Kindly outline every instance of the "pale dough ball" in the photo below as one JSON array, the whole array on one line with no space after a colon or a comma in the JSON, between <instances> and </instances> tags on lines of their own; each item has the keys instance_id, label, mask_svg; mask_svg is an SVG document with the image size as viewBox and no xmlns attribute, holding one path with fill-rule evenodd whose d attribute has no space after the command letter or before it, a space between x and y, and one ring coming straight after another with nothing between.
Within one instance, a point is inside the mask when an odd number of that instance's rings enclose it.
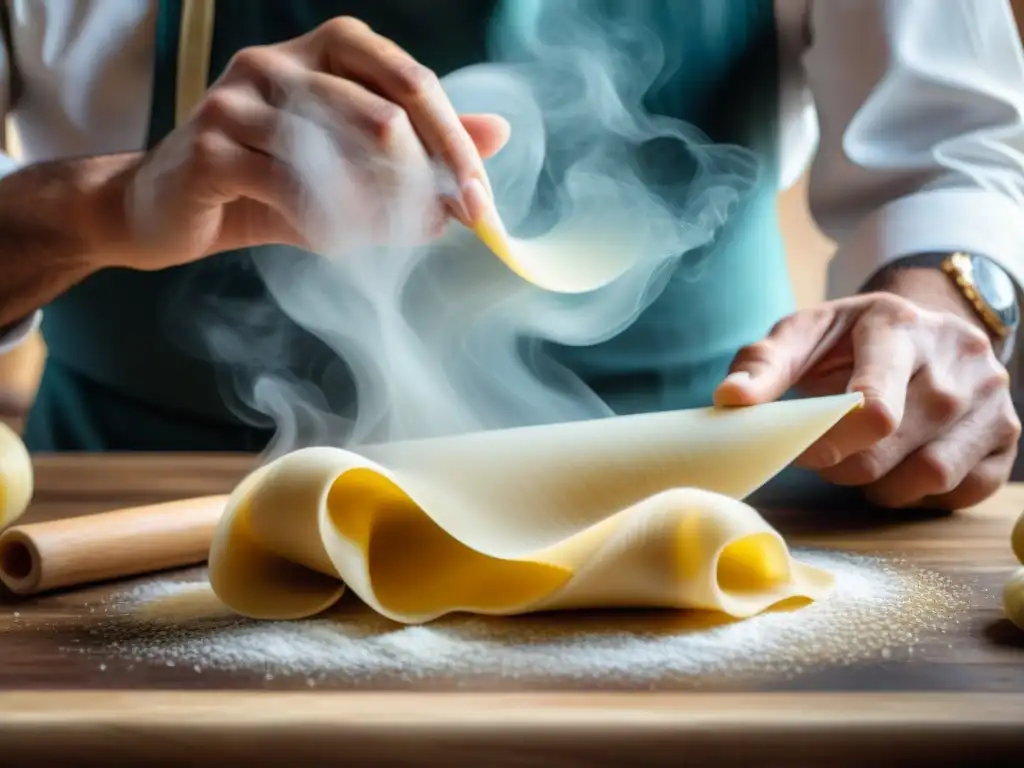
<instances>
[{"instance_id":1,"label":"pale dough ball","mask_svg":"<svg viewBox=\"0 0 1024 768\"><path fill-rule=\"evenodd\" d=\"M0 421L0 530L13 522L24 513L32 498L34 482L33 468L29 454L19 435L5 424Z\"/></svg>"},{"instance_id":2,"label":"pale dough ball","mask_svg":"<svg viewBox=\"0 0 1024 768\"><path fill-rule=\"evenodd\" d=\"M1024 568L1019 568L1005 584L1003 593L1004 609L1007 618L1020 628L1024 630Z\"/></svg>"},{"instance_id":3,"label":"pale dough ball","mask_svg":"<svg viewBox=\"0 0 1024 768\"><path fill-rule=\"evenodd\" d=\"M1019 562L1024 563L1024 514L1022 514L1015 524L1011 534L1011 544L1013 551Z\"/></svg>"}]
</instances>

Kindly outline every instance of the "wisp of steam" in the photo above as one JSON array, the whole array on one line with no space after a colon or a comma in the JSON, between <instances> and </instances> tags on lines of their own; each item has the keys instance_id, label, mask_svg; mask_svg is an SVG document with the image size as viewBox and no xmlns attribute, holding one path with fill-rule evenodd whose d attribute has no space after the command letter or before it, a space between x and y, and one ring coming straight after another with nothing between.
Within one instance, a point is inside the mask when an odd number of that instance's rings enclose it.
<instances>
[{"instance_id":1,"label":"wisp of steam","mask_svg":"<svg viewBox=\"0 0 1024 768\"><path fill-rule=\"evenodd\" d=\"M442 82L460 113L497 112L512 124L510 143L486 164L498 208L510 232L521 238L544 238L586 262L589 242L613 243L631 256L630 268L614 282L588 294L568 295L546 292L515 275L464 227L451 224L440 240L425 243L418 235L430 226L438 195L452 188L446 171L412 152L383 159L356 130L346 130L302 94L295 94L289 109L293 118L282 135L280 153L296 170L308 197L309 221L317 256L274 248L257 254L256 268L280 310L337 354L338 364L284 375L267 373L235 380L241 401L274 421L278 433L267 453L271 457L306 445L358 445L606 416L612 412L583 382L547 355L546 344L591 345L620 334L657 297L674 269L701 270L686 257L709 242L758 173L756 159L745 148L713 144L691 125L644 111L642 97L674 68L658 37L642 24L602 19L585 0L542 3L539 14L491 41L495 62L457 70ZM646 147L682 144L697 171L674 186L647 181L640 158ZM208 341L221 359L240 359L239 336L209 328ZM340 413L329 404L340 389L355 394L356 409ZM374 177L387 193L369 202L365 179Z\"/></svg>"}]
</instances>

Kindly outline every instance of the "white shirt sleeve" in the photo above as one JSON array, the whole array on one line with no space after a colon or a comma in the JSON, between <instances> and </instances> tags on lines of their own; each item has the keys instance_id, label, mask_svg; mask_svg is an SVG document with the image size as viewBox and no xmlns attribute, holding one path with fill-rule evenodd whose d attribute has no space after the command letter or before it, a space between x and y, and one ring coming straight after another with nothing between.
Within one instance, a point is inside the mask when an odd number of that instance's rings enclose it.
<instances>
[{"instance_id":1,"label":"white shirt sleeve","mask_svg":"<svg viewBox=\"0 0 1024 768\"><path fill-rule=\"evenodd\" d=\"M923 252L964 250L992 258L1024 286L1024 54L1008 0L812 0L810 11L810 43L803 63L818 115L820 138L810 177L810 208L821 229L839 244L829 272L829 297L855 294L877 269L900 257Z\"/></svg>"},{"instance_id":2,"label":"white shirt sleeve","mask_svg":"<svg viewBox=\"0 0 1024 768\"><path fill-rule=\"evenodd\" d=\"M0 356L19 346L37 329L41 321L42 311L37 311L19 321L5 327L0 327ZM10 110L11 82L11 74L9 58L3 35L0 33L0 125L5 121ZM15 159L0 151L0 180L7 174L17 169L18 165Z\"/></svg>"},{"instance_id":3,"label":"white shirt sleeve","mask_svg":"<svg viewBox=\"0 0 1024 768\"><path fill-rule=\"evenodd\" d=\"M7 0L0 0L0 135L3 135L3 125L11 110L12 86L11 63L6 43L5 22L6 9L4 5ZM0 150L0 178L9 173L17 167L16 161Z\"/></svg>"}]
</instances>

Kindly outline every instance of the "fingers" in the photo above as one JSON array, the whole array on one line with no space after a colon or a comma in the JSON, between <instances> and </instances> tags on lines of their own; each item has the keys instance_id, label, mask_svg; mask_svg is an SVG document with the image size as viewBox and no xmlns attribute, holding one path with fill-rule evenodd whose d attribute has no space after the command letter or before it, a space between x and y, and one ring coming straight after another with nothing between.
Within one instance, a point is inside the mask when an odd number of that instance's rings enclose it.
<instances>
[{"instance_id":1,"label":"fingers","mask_svg":"<svg viewBox=\"0 0 1024 768\"><path fill-rule=\"evenodd\" d=\"M891 428L902 422L909 383L920 362L914 335L908 331L908 326L917 320L916 314L910 309L905 317L898 314L899 310L888 312L870 313L861 317L852 329L853 368L847 391L863 393L865 400L864 408L869 418ZM843 446L846 456L865 444L854 440L850 447Z\"/></svg>"},{"instance_id":2,"label":"fingers","mask_svg":"<svg viewBox=\"0 0 1024 768\"><path fill-rule=\"evenodd\" d=\"M821 470L833 467L889 438L896 439L885 448L890 452L864 456L834 474L838 482L852 475L874 474L879 468L879 462L887 464L902 446L917 439L912 427L897 438L898 430L903 423L911 378L921 366L921 346L930 343L927 328L915 325L918 313L908 302L889 298L873 301L869 310L859 315L850 327L848 340L851 369L846 391L863 393L864 406L852 412L807 450L796 462L801 466Z\"/></svg>"},{"instance_id":3,"label":"fingers","mask_svg":"<svg viewBox=\"0 0 1024 768\"><path fill-rule=\"evenodd\" d=\"M325 24L312 33L279 46L248 48L236 54L221 82L227 84L246 82L255 87L269 105L282 107L298 93L309 94L314 103L326 106L330 115L338 119L335 133L343 139L342 126L354 125L374 142L369 154L381 152L400 163L417 156L422 147L431 156L440 160L454 173L456 190L444 196L453 212L468 225L477 220L494 204L482 160L495 154L508 141L509 123L495 115L458 116L435 75L393 42L373 32L366 24L351 18L337 18ZM355 153L366 152L361 146Z\"/></svg>"},{"instance_id":4,"label":"fingers","mask_svg":"<svg viewBox=\"0 0 1024 768\"><path fill-rule=\"evenodd\" d=\"M713 394L717 406L743 406L772 401L780 397L794 385L815 360L821 350L830 347L834 333L830 332L836 323L836 313L827 309L799 312L780 321L765 339L745 347L738 352L730 367L730 373Z\"/></svg>"},{"instance_id":5,"label":"fingers","mask_svg":"<svg viewBox=\"0 0 1024 768\"><path fill-rule=\"evenodd\" d=\"M293 166L287 150L289 117L267 103L251 84L241 83L214 88L200 105L192 119L192 127L195 132L191 161L192 196L203 205L224 205L238 201L256 201L264 205L241 204L233 206L223 222L223 235L234 241L243 242L262 237L271 242L310 245L310 234L321 229L327 212L318 210L301 175L301 169Z\"/></svg>"},{"instance_id":6,"label":"fingers","mask_svg":"<svg viewBox=\"0 0 1024 768\"><path fill-rule=\"evenodd\" d=\"M462 115L460 119L482 158L486 160L492 157L502 149L510 138L511 127L507 120L497 115L489 114L479 115Z\"/></svg>"},{"instance_id":7,"label":"fingers","mask_svg":"<svg viewBox=\"0 0 1024 768\"><path fill-rule=\"evenodd\" d=\"M937 438L916 449L891 471L865 487L865 493L872 502L885 507L904 507L920 504L928 500L955 504L951 510L976 503L997 489L1008 478L1016 451L1020 425L1008 393L984 401Z\"/></svg>"},{"instance_id":8,"label":"fingers","mask_svg":"<svg viewBox=\"0 0 1024 768\"><path fill-rule=\"evenodd\" d=\"M239 140L255 149L277 156L283 154L282 135L287 129L288 117L299 117L316 123L334 138L352 155L366 154L368 150L400 157L421 154L420 143L404 109L356 82L321 72L296 70L280 64L287 59L273 51L266 53L249 49L239 53L233 61L230 75L206 96L195 118L202 124L214 125L231 131Z\"/></svg>"},{"instance_id":9,"label":"fingers","mask_svg":"<svg viewBox=\"0 0 1024 768\"><path fill-rule=\"evenodd\" d=\"M799 460L802 466L818 469L823 478L837 485L851 486L872 483L883 477L903 461L906 456L949 428L969 412L975 395L972 379L945 375L938 381L934 369L920 369L904 392L900 393L905 402L900 404L898 422L893 419L888 406L872 414L866 405L863 413L855 412L824 436L818 449L809 451Z\"/></svg>"},{"instance_id":10,"label":"fingers","mask_svg":"<svg viewBox=\"0 0 1024 768\"><path fill-rule=\"evenodd\" d=\"M335 247L363 232L375 240L397 241L411 235L416 243L439 232L445 219L434 195L430 162L403 109L352 81L317 72L304 74L300 88L308 102L277 107L268 103L268 96L292 79L290 75L261 77L262 91L246 80L227 81L210 92L193 119L199 130L219 130L251 150L274 157L292 168L294 176L305 183L307 201L304 230L316 244ZM339 223L334 211L338 205L362 224L354 229ZM337 162L336 168L324 167L323 162ZM311 149L323 142L323 152ZM264 181L268 185L275 178L269 175ZM350 190L344 180L357 184ZM404 190L416 199L403 197Z\"/></svg>"},{"instance_id":11,"label":"fingers","mask_svg":"<svg viewBox=\"0 0 1024 768\"><path fill-rule=\"evenodd\" d=\"M460 198L456 200L457 212L466 224L471 224L480 218L486 211L467 208L462 202L461 190L473 180L486 180L481 156L435 74L392 41L374 32L364 23L348 18L339 18L325 24L319 30L320 65L329 73L358 80L402 108L431 156L439 159L453 172L460 191Z\"/></svg>"},{"instance_id":12,"label":"fingers","mask_svg":"<svg viewBox=\"0 0 1024 768\"><path fill-rule=\"evenodd\" d=\"M254 220L245 224L251 230L256 243L262 237L271 241L301 245L296 233L303 230L305 211L302 187L287 165L268 155L251 150L224 133L213 129L201 131L195 139L187 171L190 188L188 199L191 204L202 210L209 210L242 199L254 200L269 208L266 220Z\"/></svg>"},{"instance_id":13,"label":"fingers","mask_svg":"<svg viewBox=\"0 0 1024 768\"><path fill-rule=\"evenodd\" d=\"M954 490L946 494L925 497L916 503L919 505L937 509L954 510L964 509L980 503L991 496L1009 480L1018 450L1014 449L992 455L974 468Z\"/></svg>"},{"instance_id":14,"label":"fingers","mask_svg":"<svg viewBox=\"0 0 1024 768\"><path fill-rule=\"evenodd\" d=\"M933 371L925 369L919 372L912 380L906 394L906 407L902 419L893 432L848 455L833 465L820 469L819 474L825 479L837 485L852 486L891 482L887 478L908 456L951 429L956 427L962 419L969 420L977 417L970 414L974 396L973 387L963 386L963 378L945 382L937 382ZM992 448L982 444L975 461L980 461ZM865 430L853 437L864 439L867 435ZM959 389L950 389L958 383L962 383ZM842 446L841 437L837 443Z\"/></svg>"},{"instance_id":15,"label":"fingers","mask_svg":"<svg viewBox=\"0 0 1024 768\"><path fill-rule=\"evenodd\" d=\"M278 110L266 103L255 88L245 85L211 89L191 119L199 132L219 132L230 136L235 142L259 153L274 155L276 138L280 130Z\"/></svg>"}]
</instances>

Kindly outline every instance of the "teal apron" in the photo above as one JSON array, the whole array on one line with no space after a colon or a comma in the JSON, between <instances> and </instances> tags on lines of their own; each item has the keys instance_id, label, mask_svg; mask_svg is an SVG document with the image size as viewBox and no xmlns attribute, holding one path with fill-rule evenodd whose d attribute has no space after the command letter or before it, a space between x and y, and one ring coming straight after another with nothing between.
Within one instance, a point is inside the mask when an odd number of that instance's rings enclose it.
<instances>
[{"instance_id":1,"label":"teal apron","mask_svg":"<svg viewBox=\"0 0 1024 768\"><path fill-rule=\"evenodd\" d=\"M325 345L289 320L271 301L252 265L253 249L217 255L195 264L154 273L112 269L94 275L46 308L43 331L50 355L24 439L33 451L188 450L259 451L273 435L273 424L236 398L234 380L263 373L317 380L338 361ZM704 265L697 280L683 267L631 328L610 341L583 348L553 347L551 352L578 374L618 413L707 405L737 348L762 336L794 307L776 214L778 125L778 66L773 0L594 0L604 13L641 18L659 33L679 68L647 96L651 111L692 122L717 142L743 145L757 154L762 166L755 186L700 258ZM286 0L280 1L218 0L208 80L216 78L239 48L291 39L335 15L359 16L441 75L487 58L486 33L491 23L512 24L536 3L526 0L508 0L506 7L484 0ZM160 2L149 146L172 130L181 2ZM214 325L246 346L246 360L213 360L198 329ZM331 409L343 413L356 407L350 382L331 387ZM256 357L266 361L258 372L251 367Z\"/></svg>"}]
</instances>

